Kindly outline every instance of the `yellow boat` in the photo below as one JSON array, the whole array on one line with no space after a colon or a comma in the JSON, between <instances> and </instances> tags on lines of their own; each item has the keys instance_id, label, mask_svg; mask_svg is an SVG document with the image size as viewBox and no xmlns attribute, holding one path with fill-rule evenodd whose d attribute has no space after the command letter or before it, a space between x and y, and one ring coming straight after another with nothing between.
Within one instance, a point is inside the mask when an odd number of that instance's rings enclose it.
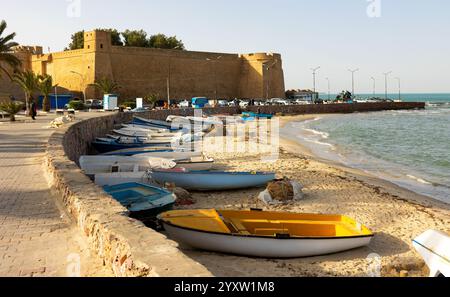
<instances>
[{"instance_id":1,"label":"yellow boat","mask_svg":"<svg viewBox=\"0 0 450 297\"><path fill-rule=\"evenodd\" d=\"M374 235L368 228L345 216L337 215L302 214L279 212L267 212L259 210L241 211L219 210L208 209L210 210L183 210L165 212L158 217L170 238L198 249L248 256L271 258L289 258L315 256L340 252L369 245Z\"/></svg>"}]
</instances>

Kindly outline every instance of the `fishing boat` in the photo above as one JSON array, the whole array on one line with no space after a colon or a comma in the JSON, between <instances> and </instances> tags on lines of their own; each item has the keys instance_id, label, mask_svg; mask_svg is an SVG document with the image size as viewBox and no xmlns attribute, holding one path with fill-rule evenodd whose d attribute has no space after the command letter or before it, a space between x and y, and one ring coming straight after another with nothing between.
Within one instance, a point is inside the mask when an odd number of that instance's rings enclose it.
<instances>
[{"instance_id":1,"label":"fishing boat","mask_svg":"<svg viewBox=\"0 0 450 297\"><path fill-rule=\"evenodd\" d=\"M119 202L131 212L133 217L137 218L142 217L156 216L157 214L171 209L176 201L176 198L174 194L166 190L156 187L144 184L136 183L125 183L113 186L105 186L103 190Z\"/></svg>"},{"instance_id":2,"label":"fishing boat","mask_svg":"<svg viewBox=\"0 0 450 297\"><path fill-rule=\"evenodd\" d=\"M169 129L162 127L156 127L140 125L132 124L122 124L121 127L122 129L131 130L143 130L148 131L154 133L171 133ZM174 133L176 132L171 132Z\"/></svg>"},{"instance_id":3,"label":"fishing boat","mask_svg":"<svg viewBox=\"0 0 450 297\"><path fill-rule=\"evenodd\" d=\"M198 249L245 256L271 258L291 258L316 256L341 252L369 245L374 235L368 228L345 216L334 215L301 214L277 212L266 212L258 210L244 211L218 210L181 210L162 213L158 218L171 239Z\"/></svg>"},{"instance_id":4,"label":"fishing boat","mask_svg":"<svg viewBox=\"0 0 450 297\"><path fill-rule=\"evenodd\" d=\"M214 163L214 159L205 157L206 156L198 156L196 157L192 157L184 159L174 159L174 162L176 162L176 167L174 168L183 168L187 170L194 171L207 171L213 169ZM171 169L169 168L161 168L164 169Z\"/></svg>"},{"instance_id":5,"label":"fishing boat","mask_svg":"<svg viewBox=\"0 0 450 297\"><path fill-rule=\"evenodd\" d=\"M157 141L165 141L170 142L177 139L175 136L157 136L149 135L146 137L138 137L134 136L130 137L126 136L114 135L109 134L105 136L108 139L112 139L116 140L120 142L134 142L151 143L152 141L156 142Z\"/></svg>"},{"instance_id":6,"label":"fishing boat","mask_svg":"<svg viewBox=\"0 0 450 297\"><path fill-rule=\"evenodd\" d=\"M213 191L230 190L265 186L268 182L275 179L275 173L255 172L237 172L203 171L192 171L180 169L158 170L160 169L151 171L151 176L158 184L173 183L186 190L207 191Z\"/></svg>"},{"instance_id":7,"label":"fishing boat","mask_svg":"<svg viewBox=\"0 0 450 297\"><path fill-rule=\"evenodd\" d=\"M153 169L169 169L174 168L178 165L175 161L163 158L153 157L134 157L112 156L97 155L93 156L81 156L79 160L80 167L86 175L93 175L101 173L128 172L144 172Z\"/></svg>"},{"instance_id":8,"label":"fishing boat","mask_svg":"<svg viewBox=\"0 0 450 297\"><path fill-rule=\"evenodd\" d=\"M450 234L444 232L432 230L428 230L413 240L413 245L418 252L423 258L430 270L430 277L437 277L441 276L450 277Z\"/></svg>"},{"instance_id":9,"label":"fishing boat","mask_svg":"<svg viewBox=\"0 0 450 297\"><path fill-rule=\"evenodd\" d=\"M156 128L162 128L166 129L170 131L178 131L182 129L181 127L176 127L174 126L170 123L162 121L153 120L149 120L138 117L134 117L132 123L130 124Z\"/></svg>"},{"instance_id":10,"label":"fishing boat","mask_svg":"<svg viewBox=\"0 0 450 297\"><path fill-rule=\"evenodd\" d=\"M130 143L125 143L112 139L99 139L101 140L96 140L91 143L94 148L100 153L105 153L118 150L130 148L135 148L150 147L154 146L159 147L170 147L172 143L165 141L151 141L151 143L144 143L140 142Z\"/></svg>"},{"instance_id":11,"label":"fishing boat","mask_svg":"<svg viewBox=\"0 0 450 297\"><path fill-rule=\"evenodd\" d=\"M163 158L180 160L189 158L202 156L204 154L201 152L197 152L188 150L180 149L175 150L170 148L164 147L139 147L141 148L124 149L105 153L102 155L111 156L125 156L148 157L159 157Z\"/></svg>"}]
</instances>

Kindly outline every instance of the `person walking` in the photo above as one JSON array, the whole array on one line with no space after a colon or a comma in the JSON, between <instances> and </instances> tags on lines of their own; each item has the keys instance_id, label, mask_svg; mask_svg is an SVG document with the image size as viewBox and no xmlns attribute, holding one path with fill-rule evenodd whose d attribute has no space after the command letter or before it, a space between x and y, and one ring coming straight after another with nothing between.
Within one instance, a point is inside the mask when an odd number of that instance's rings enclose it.
<instances>
[{"instance_id":1,"label":"person walking","mask_svg":"<svg viewBox=\"0 0 450 297\"><path fill-rule=\"evenodd\" d=\"M36 119L35 117L37 116L37 106L35 102L32 102L31 107L31 116L33 120L37 120Z\"/></svg>"}]
</instances>

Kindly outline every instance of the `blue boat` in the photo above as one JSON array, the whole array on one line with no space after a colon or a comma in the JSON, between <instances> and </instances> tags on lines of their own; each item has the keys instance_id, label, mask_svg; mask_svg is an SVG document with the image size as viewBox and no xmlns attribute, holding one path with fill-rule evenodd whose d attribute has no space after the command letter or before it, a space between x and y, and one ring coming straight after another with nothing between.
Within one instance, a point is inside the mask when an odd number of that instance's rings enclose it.
<instances>
[{"instance_id":1,"label":"blue boat","mask_svg":"<svg viewBox=\"0 0 450 297\"><path fill-rule=\"evenodd\" d=\"M106 153L119 150L136 148L151 147L164 147L171 148L171 142L165 141L160 142L156 141L149 143L144 143L140 141L137 141L133 143L123 143L117 140L113 139L98 139L90 144L100 153Z\"/></svg>"},{"instance_id":2,"label":"blue boat","mask_svg":"<svg viewBox=\"0 0 450 297\"><path fill-rule=\"evenodd\" d=\"M245 121L246 120L251 120L263 118L268 119L272 119L273 117L273 115L271 114L266 114L250 112L243 112L242 115Z\"/></svg>"},{"instance_id":3,"label":"blue boat","mask_svg":"<svg viewBox=\"0 0 450 297\"><path fill-rule=\"evenodd\" d=\"M107 186L103 187L104 191L110 195L119 202L131 212L133 217L140 218L155 216L160 213L171 209L176 201L176 196L172 193L164 189L145 184L137 183L125 183L113 186Z\"/></svg>"},{"instance_id":4,"label":"blue boat","mask_svg":"<svg viewBox=\"0 0 450 297\"><path fill-rule=\"evenodd\" d=\"M233 190L247 188L262 187L267 185L267 183L275 179L275 173L257 172L237 172L203 171L190 171L179 169L172 169L168 170L155 170L151 172L152 179L160 184L173 183L177 186L187 190L204 191L212 191Z\"/></svg>"}]
</instances>

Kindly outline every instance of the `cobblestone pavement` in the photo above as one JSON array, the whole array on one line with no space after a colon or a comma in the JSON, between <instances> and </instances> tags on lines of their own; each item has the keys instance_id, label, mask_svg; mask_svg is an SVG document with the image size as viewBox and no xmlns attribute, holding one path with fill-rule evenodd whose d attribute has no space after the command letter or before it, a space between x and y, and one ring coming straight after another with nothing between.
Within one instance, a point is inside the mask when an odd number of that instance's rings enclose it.
<instances>
[{"instance_id":1,"label":"cobblestone pavement","mask_svg":"<svg viewBox=\"0 0 450 297\"><path fill-rule=\"evenodd\" d=\"M59 204L57 199L51 191L45 178L43 166L46 142L54 130L46 128L54 116L40 116L36 122L26 120L18 123L0 122L0 276L74 276L78 274L82 276L108 276L112 273L103 266L99 259L90 255L86 241L81 232ZM87 113L81 117L93 116Z\"/></svg>"}]
</instances>

